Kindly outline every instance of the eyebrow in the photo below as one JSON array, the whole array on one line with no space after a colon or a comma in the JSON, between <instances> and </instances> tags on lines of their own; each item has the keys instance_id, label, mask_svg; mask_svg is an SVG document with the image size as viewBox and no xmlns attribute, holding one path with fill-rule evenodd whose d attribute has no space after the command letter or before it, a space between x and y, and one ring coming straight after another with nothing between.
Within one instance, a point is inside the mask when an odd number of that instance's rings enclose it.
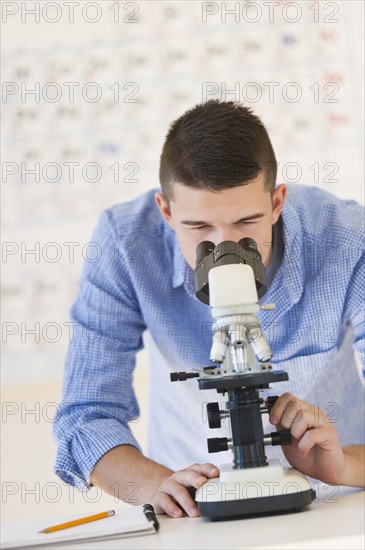
<instances>
[{"instance_id":1,"label":"eyebrow","mask_svg":"<svg viewBox=\"0 0 365 550\"><path fill-rule=\"evenodd\" d=\"M241 218L235 222L232 223L237 224L243 222L255 220L264 217L264 213L257 213ZM211 225L204 221L183 220L181 223L188 226L207 225Z\"/></svg>"}]
</instances>

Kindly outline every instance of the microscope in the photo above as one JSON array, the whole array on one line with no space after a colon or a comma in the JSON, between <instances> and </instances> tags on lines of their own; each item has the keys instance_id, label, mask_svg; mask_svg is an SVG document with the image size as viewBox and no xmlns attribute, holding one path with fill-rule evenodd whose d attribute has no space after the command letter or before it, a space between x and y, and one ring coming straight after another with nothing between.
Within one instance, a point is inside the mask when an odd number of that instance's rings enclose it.
<instances>
[{"instance_id":1,"label":"microscope","mask_svg":"<svg viewBox=\"0 0 365 550\"><path fill-rule=\"evenodd\" d=\"M171 381L184 381L190 378L197 378L200 390L213 388L226 397L225 409L220 409L218 402L208 403L207 408L208 425L212 429L221 428L223 418L228 420L228 437L208 439L208 453L214 453L231 449L233 454L232 463L220 465L220 477L210 479L196 492L195 499L201 514L214 520L230 517L296 511L308 506L316 496L306 477L295 469L282 467L278 461L273 461L269 464L264 450L266 445L287 445L291 443L290 429L264 434L263 430L262 415L270 412L278 396L267 397L266 403L260 396L260 390L268 389L272 383L289 380L287 372L273 369L270 363L272 352L262 332L260 321L256 315L259 310L269 310L275 308L274 304L259 306L258 301L267 291L265 270L256 242L250 238L243 238L239 242L225 241L217 245L209 241L200 242L196 250L195 287L196 297L202 302L210 306L214 321L210 361L216 365L204 367L197 372L186 372L170 373Z\"/></svg>"}]
</instances>

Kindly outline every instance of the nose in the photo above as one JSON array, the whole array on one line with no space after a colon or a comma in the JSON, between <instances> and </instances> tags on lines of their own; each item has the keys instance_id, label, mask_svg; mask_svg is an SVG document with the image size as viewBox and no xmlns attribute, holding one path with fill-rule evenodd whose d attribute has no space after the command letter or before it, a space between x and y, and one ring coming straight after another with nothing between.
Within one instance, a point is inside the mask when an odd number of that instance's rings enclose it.
<instances>
[{"instance_id":1,"label":"nose","mask_svg":"<svg viewBox=\"0 0 365 550\"><path fill-rule=\"evenodd\" d=\"M242 229L240 232L236 230L230 229L226 229L224 230L218 230L216 231L211 239L215 244L218 244L224 241L232 241L237 242L242 238L245 236L242 233Z\"/></svg>"}]
</instances>

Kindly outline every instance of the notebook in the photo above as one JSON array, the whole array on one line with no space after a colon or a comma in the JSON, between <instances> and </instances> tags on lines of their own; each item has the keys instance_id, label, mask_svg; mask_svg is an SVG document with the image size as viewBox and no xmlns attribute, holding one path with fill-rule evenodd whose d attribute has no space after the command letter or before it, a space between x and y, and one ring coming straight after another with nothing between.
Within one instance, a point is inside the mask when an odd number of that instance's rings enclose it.
<instances>
[{"instance_id":1,"label":"notebook","mask_svg":"<svg viewBox=\"0 0 365 550\"><path fill-rule=\"evenodd\" d=\"M76 515L30 521L16 522L1 525L1 549L36 547L47 545L72 542L84 542L90 540L100 541L131 536L147 535L157 533L153 523L149 521L145 515L142 506L132 506L115 509L115 515L93 522L73 527L52 533L39 533L42 529L55 525L81 518L87 515Z\"/></svg>"}]
</instances>

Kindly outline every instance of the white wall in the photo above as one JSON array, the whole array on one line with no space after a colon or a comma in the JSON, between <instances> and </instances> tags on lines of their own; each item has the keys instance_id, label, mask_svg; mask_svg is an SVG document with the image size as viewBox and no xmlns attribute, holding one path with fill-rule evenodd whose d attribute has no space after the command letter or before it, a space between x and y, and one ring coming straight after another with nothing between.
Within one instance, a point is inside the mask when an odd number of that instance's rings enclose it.
<instances>
[{"instance_id":1,"label":"white wall","mask_svg":"<svg viewBox=\"0 0 365 550\"><path fill-rule=\"evenodd\" d=\"M211 82L209 90L218 90L214 97L246 100L264 120L271 135L279 164L279 181L297 181L323 187L342 197L363 201L362 172L362 70L363 2L281 2L274 10L272 23L269 6L262 2L203 3L199 2L82 2L74 8L74 23L69 23L71 8L62 2L39 2L39 23L30 11L37 3L29 2L3 2L3 79L6 84L3 107L3 192L3 238L8 254L3 265L3 320L7 323L3 337L3 378L8 383L59 377L69 336L68 312L75 295L86 245L101 210L117 202L127 200L159 184L158 177L159 155L169 123L186 109L201 101L204 83ZM22 170L34 168L39 162L40 182ZM29 94L22 97L21 93L39 86L39 97ZM97 163L101 179L92 183L97 173L89 163ZM77 243L73 260L67 241ZM70 162L75 162L74 181L70 181ZM74 102L70 102L70 82L74 82ZM114 179L116 162L119 167L119 184ZM97 90L102 94L99 101L91 102ZM223 12L235 7L240 9L233 15ZM51 102L58 92L60 101ZM94 24L84 19L100 19ZM25 254L35 248L36 254ZM37 334L27 334L33 328Z\"/></svg>"},{"instance_id":2,"label":"white wall","mask_svg":"<svg viewBox=\"0 0 365 550\"><path fill-rule=\"evenodd\" d=\"M101 210L115 203L124 201L158 185L159 155L169 123L188 108L210 97L243 101L261 115L269 131L279 161L279 180L320 186L342 197L364 201L362 183L363 3L358 1L334 2L278 2L272 20L269 2L197 2L193 1L89 2L82 0L74 8L74 21L69 23L71 7L63 2L2 2L2 44L3 100L2 106L3 220L2 337L3 350L2 379L12 403L33 405L40 395L24 390L24 384L37 389L50 382L52 400L60 384L69 335L69 310L76 295L85 248ZM4 480L14 479L37 462L37 471L49 472L52 466L48 452L27 454L29 449L21 444L22 433L14 426L5 433L18 443L18 461L8 460ZM39 163L40 178L21 172L33 168ZM102 177L90 182L96 173L88 163L97 165ZM77 163L73 182L67 163ZM76 243L74 259L70 253L70 242ZM71 102L70 83L74 83L75 97ZM120 173L118 182L113 181L116 165ZM18 428L25 429L18 412ZM96 90L102 96L93 103ZM234 7L236 15L224 12ZM36 96L24 92L36 89ZM61 95L54 103L55 92ZM28 11L36 8L36 16Z\"/></svg>"}]
</instances>

